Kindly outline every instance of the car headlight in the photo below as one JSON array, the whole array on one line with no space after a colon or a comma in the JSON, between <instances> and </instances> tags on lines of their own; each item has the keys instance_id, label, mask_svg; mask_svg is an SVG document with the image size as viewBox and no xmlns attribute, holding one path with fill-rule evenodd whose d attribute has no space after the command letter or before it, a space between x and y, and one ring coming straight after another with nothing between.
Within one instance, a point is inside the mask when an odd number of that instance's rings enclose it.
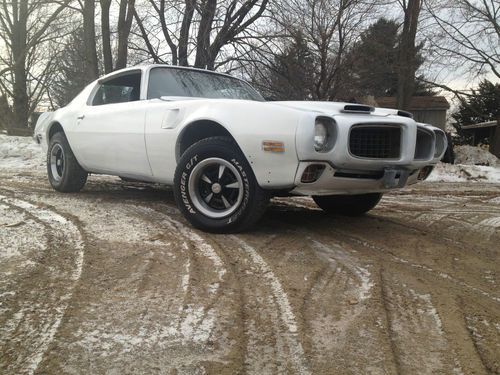
<instances>
[{"instance_id":1,"label":"car headlight","mask_svg":"<svg viewBox=\"0 0 500 375\"><path fill-rule=\"evenodd\" d=\"M315 123L314 143L314 147L317 152L327 152L332 148L333 144L334 120L330 118L324 117L317 117Z\"/></svg>"}]
</instances>

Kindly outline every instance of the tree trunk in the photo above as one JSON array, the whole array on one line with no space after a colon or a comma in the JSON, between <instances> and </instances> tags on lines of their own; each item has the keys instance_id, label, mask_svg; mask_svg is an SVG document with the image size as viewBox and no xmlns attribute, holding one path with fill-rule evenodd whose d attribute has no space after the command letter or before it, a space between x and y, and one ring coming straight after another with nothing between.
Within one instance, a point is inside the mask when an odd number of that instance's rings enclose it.
<instances>
[{"instance_id":1,"label":"tree trunk","mask_svg":"<svg viewBox=\"0 0 500 375\"><path fill-rule=\"evenodd\" d=\"M210 63L211 59L212 60L210 48L210 36L212 29L212 25L214 18L216 10L217 0L206 0L205 6L203 7L201 17L197 38L196 52L195 67L204 69L211 66L213 67L213 60L211 64Z\"/></svg>"},{"instance_id":2,"label":"tree trunk","mask_svg":"<svg viewBox=\"0 0 500 375\"><path fill-rule=\"evenodd\" d=\"M113 60L111 47L111 43L110 18L110 12L111 0L100 0L101 8L101 28L103 48L103 53L104 69L106 74L113 71Z\"/></svg>"},{"instance_id":3,"label":"tree trunk","mask_svg":"<svg viewBox=\"0 0 500 375\"><path fill-rule=\"evenodd\" d=\"M407 6L404 10L405 17L399 50L398 86L397 99L397 105L399 109L405 110L409 109L412 97L414 93L415 85L416 61L416 49L415 42L419 16L421 8L421 0L408 0Z\"/></svg>"},{"instance_id":4,"label":"tree trunk","mask_svg":"<svg viewBox=\"0 0 500 375\"><path fill-rule=\"evenodd\" d=\"M179 36L178 51L178 59L179 65L184 66L188 66L188 49L189 33L195 8L196 0L185 0L185 9L183 17Z\"/></svg>"},{"instance_id":5,"label":"tree trunk","mask_svg":"<svg viewBox=\"0 0 500 375\"><path fill-rule=\"evenodd\" d=\"M29 100L27 90L26 56L27 42L27 31L28 5L26 1L19 1L15 0L12 2L13 14L12 34L11 38L12 42L12 51L14 67L13 71L14 75L13 90L13 120L8 129L9 133L13 132L15 128L25 128L28 126L29 112Z\"/></svg>"},{"instance_id":6,"label":"tree trunk","mask_svg":"<svg viewBox=\"0 0 500 375\"><path fill-rule=\"evenodd\" d=\"M83 10L83 30L84 36L85 60L85 73L88 80L90 82L98 78L98 65L96 45L95 23L94 19L95 15L95 4L94 0L85 0Z\"/></svg>"},{"instance_id":7,"label":"tree trunk","mask_svg":"<svg viewBox=\"0 0 500 375\"><path fill-rule=\"evenodd\" d=\"M133 17L133 13L135 4L135 0L120 0L120 6L118 24L118 48L115 69L120 69L125 68L127 64L128 50L128 40L130 33L131 26Z\"/></svg>"}]
</instances>

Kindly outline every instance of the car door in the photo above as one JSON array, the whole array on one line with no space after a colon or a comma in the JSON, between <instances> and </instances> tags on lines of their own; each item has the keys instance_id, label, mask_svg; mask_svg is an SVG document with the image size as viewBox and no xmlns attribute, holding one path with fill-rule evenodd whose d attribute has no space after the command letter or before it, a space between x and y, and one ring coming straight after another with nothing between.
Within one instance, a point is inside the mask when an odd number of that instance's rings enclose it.
<instances>
[{"instance_id":1,"label":"car door","mask_svg":"<svg viewBox=\"0 0 500 375\"><path fill-rule=\"evenodd\" d=\"M92 172L113 174L122 176L139 177L148 177L152 175L147 156L144 137L146 102L140 99L141 81L141 70L123 73L99 83L89 101L78 117L76 128L78 135L75 140L82 162L88 170Z\"/></svg>"}]
</instances>

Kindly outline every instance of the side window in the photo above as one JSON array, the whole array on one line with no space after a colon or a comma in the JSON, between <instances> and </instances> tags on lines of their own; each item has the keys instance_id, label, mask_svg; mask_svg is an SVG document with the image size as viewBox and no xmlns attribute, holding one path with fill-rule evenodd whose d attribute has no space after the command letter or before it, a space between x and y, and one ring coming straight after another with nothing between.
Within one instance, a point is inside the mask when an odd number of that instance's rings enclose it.
<instances>
[{"instance_id":1,"label":"side window","mask_svg":"<svg viewBox=\"0 0 500 375\"><path fill-rule=\"evenodd\" d=\"M93 106L117 103L122 103L126 102L137 101L140 99L141 72L138 72L117 77L102 83L95 94L92 103Z\"/></svg>"}]
</instances>

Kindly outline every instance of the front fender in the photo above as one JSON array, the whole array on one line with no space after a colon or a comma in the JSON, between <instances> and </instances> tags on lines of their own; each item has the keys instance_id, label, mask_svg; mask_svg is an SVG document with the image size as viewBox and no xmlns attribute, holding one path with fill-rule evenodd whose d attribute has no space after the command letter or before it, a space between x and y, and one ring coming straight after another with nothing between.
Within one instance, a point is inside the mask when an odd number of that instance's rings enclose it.
<instances>
[{"instance_id":1,"label":"front fender","mask_svg":"<svg viewBox=\"0 0 500 375\"><path fill-rule=\"evenodd\" d=\"M206 120L218 123L228 131L237 143L252 168L258 183L264 189L282 189L294 187L294 179L298 164L298 157L295 142L296 132L301 121L310 116L305 112L279 106L268 103L241 101L232 101L229 107L228 103L218 103L214 102L202 106L191 112L186 117L179 132L181 134L182 128L197 121ZM272 152L263 150L263 141L275 141L284 143L284 152Z\"/></svg>"}]
</instances>

